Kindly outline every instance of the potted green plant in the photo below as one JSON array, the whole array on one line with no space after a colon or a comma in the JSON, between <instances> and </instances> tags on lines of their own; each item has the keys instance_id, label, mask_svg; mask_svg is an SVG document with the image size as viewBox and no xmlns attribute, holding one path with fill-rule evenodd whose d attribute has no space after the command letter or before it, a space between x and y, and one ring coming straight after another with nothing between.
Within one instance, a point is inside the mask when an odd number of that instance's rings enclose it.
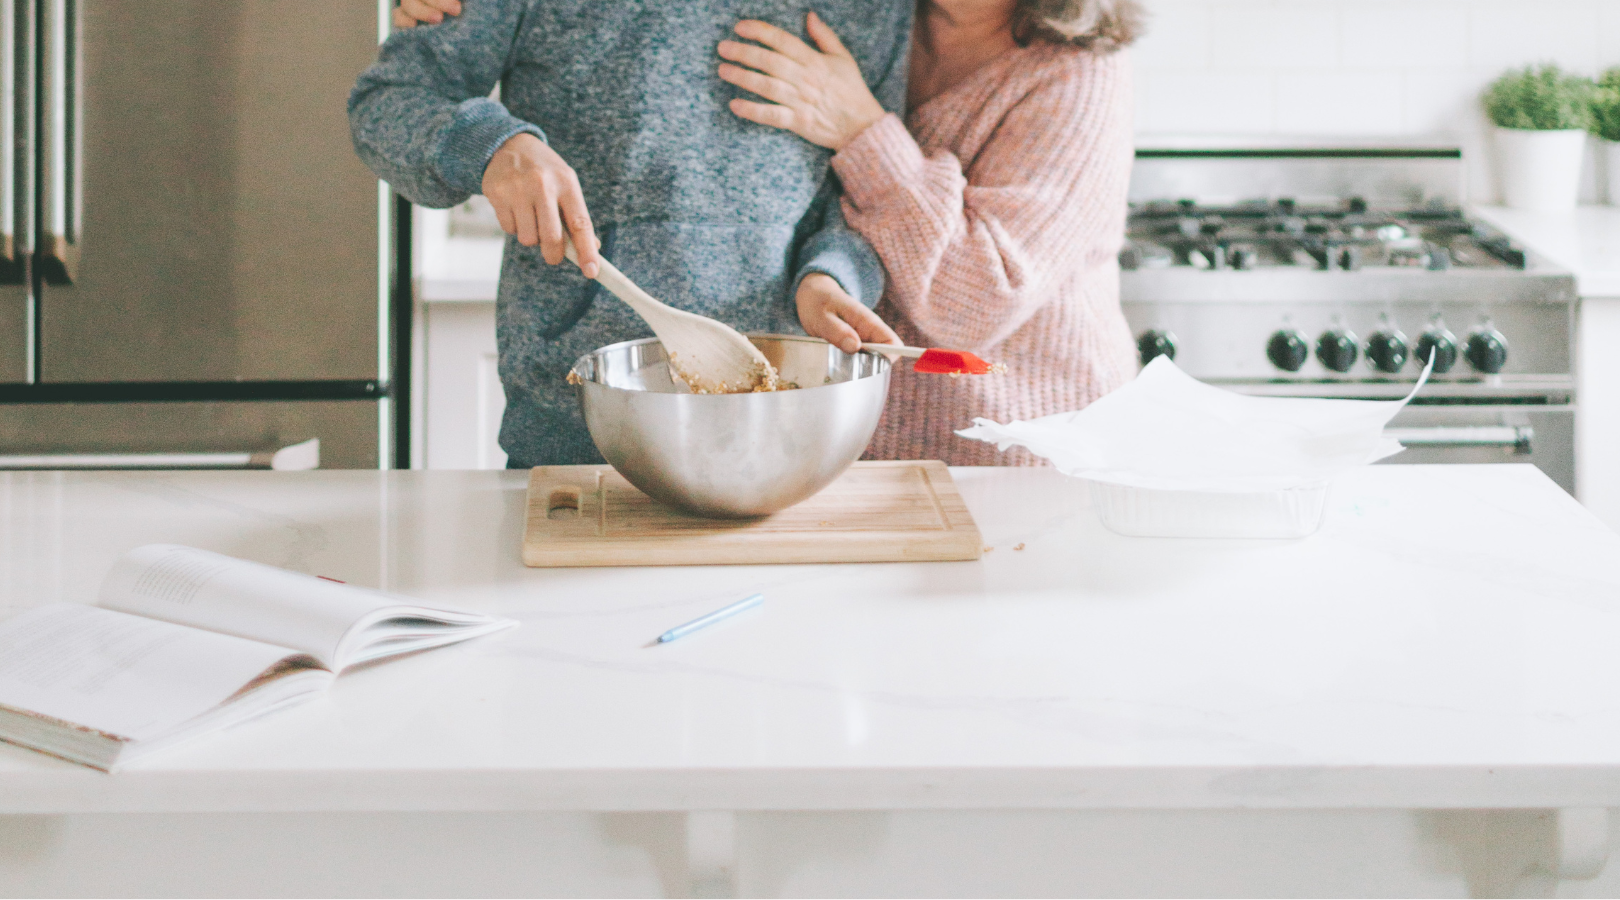
<instances>
[{"instance_id":1,"label":"potted green plant","mask_svg":"<svg viewBox=\"0 0 1620 900\"><path fill-rule=\"evenodd\" d=\"M1593 93L1592 108L1593 113L1592 132L1600 141L1607 185L1607 201L1612 205L1620 206L1620 65L1606 71L1599 78Z\"/></svg>"},{"instance_id":2,"label":"potted green plant","mask_svg":"<svg viewBox=\"0 0 1620 900\"><path fill-rule=\"evenodd\" d=\"M1576 204L1587 131L1592 122L1594 84L1590 79L1565 73L1557 65L1547 64L1509 71L1492 83L1484 95L1484 106L1494 125L1502 201L1511 208L1532 210L1569 210Z\"/></svg>"}]
</instances>

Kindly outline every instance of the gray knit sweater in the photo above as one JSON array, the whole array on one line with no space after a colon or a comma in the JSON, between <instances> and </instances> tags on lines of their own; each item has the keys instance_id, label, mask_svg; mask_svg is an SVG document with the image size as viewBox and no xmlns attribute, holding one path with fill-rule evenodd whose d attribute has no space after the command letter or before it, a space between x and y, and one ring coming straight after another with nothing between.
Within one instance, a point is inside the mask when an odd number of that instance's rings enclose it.
<instances>
[{"instance_id":1,"label":"gray knit sweater","mask_svg":"<svg viewBox=\"0 0 1620 900\"><path fill-rule=\"evenodd\" d=\"M577 171L607 258L651 294L669 304L717 318L745 332L800 332L791 293L799 278L814 271L829 274L862 303L874 306L882 292L882 268L869 246L843 223L827 152L794 135L739 120L725 105L742 92L718 79L716 47L744 17L769 21L804 37L804 17L813 4L799 0L465 0L462 15L393 34L383 46L378 62L361 75L348 103L354 143L362 160L404 197L426 206L446 208L480 191L483 169L502 142L525 130L546 140ZM507 404L500 440L513 466L600 462L565 375L578 356L608 344L652 334L635 314L568 263L548 267L540 252L507 239L497 305L500 368ZM886 109L902 110L912 3L907 0L816 0L813 7L841 36ZM501 103L488 98L499 83Z\"/></svg>"}]
</instances>

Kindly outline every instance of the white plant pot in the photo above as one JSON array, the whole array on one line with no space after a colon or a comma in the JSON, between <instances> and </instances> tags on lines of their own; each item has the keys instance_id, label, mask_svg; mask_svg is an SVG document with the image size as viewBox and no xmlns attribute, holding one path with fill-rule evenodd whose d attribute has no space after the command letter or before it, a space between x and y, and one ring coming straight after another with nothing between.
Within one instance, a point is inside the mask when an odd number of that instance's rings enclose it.
<instances>
[{"instance_id":1,"label":"white plant pot","mask_svg":"<svg viewBox=\"0 0 1620 900\"><path fill-rule=\"evenodd\" d=\"M1503 203L1510 208L1537 211L1572 211L1576 205L1587 133L1583 130L1529 130L1496 128L1496 139L1498 172Z\"/></svg>"},{"instance_id":2,"label":"white plant pot","mask_svg":"<svg viewBox=\"0 0 1620 900\"><path fill-rule=\"evenodd\" d=\"M1620 206L1620 141L1599 140L1599 144L1606 177L1606 200L1611 205Z\"/></svg>"}]
</instances>

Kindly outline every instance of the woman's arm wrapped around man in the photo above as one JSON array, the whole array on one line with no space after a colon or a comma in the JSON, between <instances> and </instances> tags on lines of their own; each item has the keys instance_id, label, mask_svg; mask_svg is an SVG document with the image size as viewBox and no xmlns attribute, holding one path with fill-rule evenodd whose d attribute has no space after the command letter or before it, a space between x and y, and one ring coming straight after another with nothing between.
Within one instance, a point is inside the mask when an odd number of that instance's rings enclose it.
<instances>
[{"instance_id":1,"label":"woman's arm wrapped around man","mask_svg":"<svg viewBox=\"0 0 1620 900\"><path fill-rule=\"evenodd\" d=\"M926 153L897 117L888 115L845 145L832 160L845 189L844 209L849 224L868 238L890 275L887 297L931 345L975 350L994 346L1018 330L1080 270L1117 265L1132 154L1131 95L1127 55L1048 46L1033 69L1011 71L996 92L1014 89L1025 92L998 122L973 159L963 160L948 152ZM980 113L978 107L948 94L930 102L963 105L929 123L929 130L945 132Z\"/></svg>"}]
</instances>

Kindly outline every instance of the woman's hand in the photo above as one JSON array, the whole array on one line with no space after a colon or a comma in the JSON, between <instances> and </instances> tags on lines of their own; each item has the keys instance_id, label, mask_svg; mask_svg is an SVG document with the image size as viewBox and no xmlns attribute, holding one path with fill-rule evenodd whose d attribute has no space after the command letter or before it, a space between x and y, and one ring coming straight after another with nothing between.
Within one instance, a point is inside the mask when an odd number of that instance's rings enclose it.
<instances>
[{"instance_id":1,"label":"woman's hand","mask_svg":"<svg viewBox=\"0 0 1620 900\"><path fill-rule=\"evenodd\" d=\"M721 64L718 73L722 79L773 102L766 103L734 98L729 107L740 118L793 132L813 143L837 151L886 114L865 83L852 56L831 29L813 12L807 16L807 29L821 53L782 29L760 21L745 20L734 26L738 36L766 45L762 47L729 40L720 42L718 55L739 65Z\"/></svg>"},{"instance_id":2,"label":"woman's hand","mask_svg":"<svg viewBox=\"0 0 1620 900\"><path fill-rule=\"evenodd\" d=\"M482 192L494 208L503 230L516 236L520 244L531 247L539 244L546 263L557 266L565 258L565 234L572 237L581 271L589 279L599 275L599 246L575 171L547 144L530 133L519 133L503 143L488 163L482 181Z\"/></svg>"},{"instance_id":3,"label":"woman's hand","mask_svg":"<svg viewBox=\"0 0 1620 900\"><path fill-rule=\"evenodd\" d=\"M796 305L801 325L810 336L826 340L847 353L856 353L863 341L899 344L901 339L873 311L860 304L844 291L835 279L822 273L812 273L801 280L796 295Z\"/></svg>"},{"instance_id":4,"label":"woman's hand","mask_svg":"<svg viewBox=\"0 0 1620 900\"><path fill-rule=\"evenodd\" d=\"M393 25L397 28L411 28L418 24L437 24L443 21L445 15L459 15L462 10L460 0L400 0L392 15Z\"/></svg>"}]
</instances>

